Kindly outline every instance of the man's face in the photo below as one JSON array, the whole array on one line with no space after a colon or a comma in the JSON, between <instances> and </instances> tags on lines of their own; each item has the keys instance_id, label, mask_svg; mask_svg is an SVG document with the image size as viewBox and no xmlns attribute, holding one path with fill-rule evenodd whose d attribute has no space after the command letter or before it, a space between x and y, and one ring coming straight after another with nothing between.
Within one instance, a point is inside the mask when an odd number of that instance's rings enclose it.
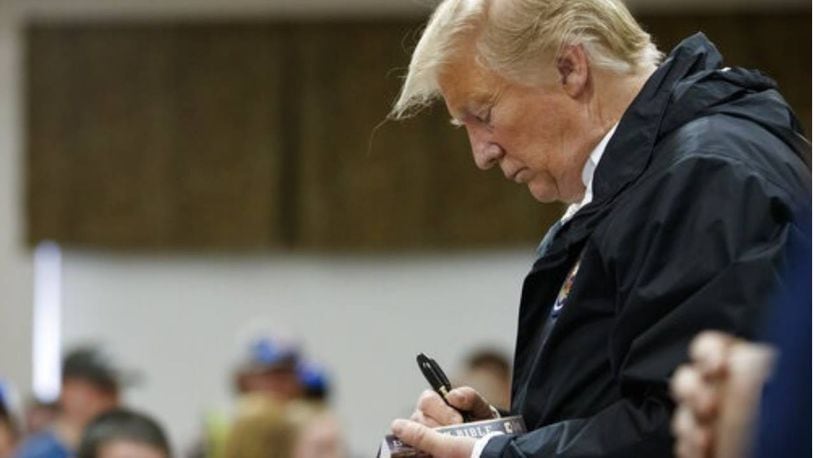
<instances>
[{"instance_id":1,"label":"man's face","mask_svg":"<svg viewBox=\"0 0 814 458\"><path fill-rule=\"evenodd\" d=\"M442 68L439 79L441 91L454 124L466 127L475 162L479 168L485 170L498 165L508 180L527 185L533 197L542 202L561 201L570 203L580 201L585 189L581 179L582 168L591 149L583 143L585 135L582 128L588 118L584 105L573 99L555 83L544 86L526 86L511 82L477 64L472 51L462 51L457 58Z\"/></svg>"},{"instance_id":2,"label":"man's face","mask_svg":"<svg viewBox=\"0 0 814 458\"><path fill-rule=\"evenodd\" d=\"M287 401L301 397L302 393L302 386L293 367L291 368L272 368L267 370L247 373L240 376L240 388L242 393L266 393L282 401Z\"/></svg>"},{"instance_id":3,"label":"man's face","mask_svg":"<svg viewBox=\"0 0 814 458\"><path fill-rule=\"evenodd\" d=\"M1 417L0 418L0 458L9 458L13 456L16 443L15 435L11 425L8 421Z\"/></svg>"},{"instance_id":4,"label":"man's face","mask_svg":"<svg viewBox=\"0 0 814 458\"><path fill-rule=\"evenodd\" d=\"M98 449L98 458L168 458L163 451L150 445L133 441L120 439L110 441L104 444Z\"/></svg>"},{"instance_id":5,"label":"man's face","mask_svg":"<svg viewBox=\"0 0 814 458\"><path fill-rule=\"evenodd\" d=\"M94 383L80 378L70 378L63 381L62 389L60 397L60 405L64 413L73 418L84 423L88 422L98 415L119 406L119 398L117 394L108 390L101 388Z\"/></svg>"}]
</instances>

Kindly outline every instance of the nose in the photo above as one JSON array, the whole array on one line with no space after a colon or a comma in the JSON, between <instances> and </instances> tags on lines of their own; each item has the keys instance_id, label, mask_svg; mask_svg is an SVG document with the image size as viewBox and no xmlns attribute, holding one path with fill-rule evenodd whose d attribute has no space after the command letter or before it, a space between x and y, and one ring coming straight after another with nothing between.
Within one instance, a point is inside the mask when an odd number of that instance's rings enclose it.
<instances>
[{"instance_id":1,"label":"nose","mask_svg":"<svg viewBox=\"0 0 814 458\"><path fill-rule=\"evenodd\" d=\"M504 150L498 145L488 140L485 136L479 135L470 131L469 137L474 160L478 168L482 170L487 170L494 166L504 155Z\"/></svg>"}]
</instances>

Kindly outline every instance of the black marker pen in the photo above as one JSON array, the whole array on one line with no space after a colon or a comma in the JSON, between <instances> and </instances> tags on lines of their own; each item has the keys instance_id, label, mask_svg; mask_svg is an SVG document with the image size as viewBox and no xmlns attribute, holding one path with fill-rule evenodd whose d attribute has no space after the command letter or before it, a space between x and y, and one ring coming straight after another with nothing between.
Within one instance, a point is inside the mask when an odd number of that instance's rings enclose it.
<instances>
[{"instance_id":1,"label":"black marker pen","mask_svg":"<svg viewBox=\"0 0 814 458\"><path fill-rule=\"evenodd\" d=\"M422 353L417 354L417 362L422 373L432 388L444 401L448 406L458 411L462 415L464 422L471 421L471 417L467 414L450 405L447 396L452 389L451 384L447 376L434 359L428 357Z\"/></svg>"}]
</instances>

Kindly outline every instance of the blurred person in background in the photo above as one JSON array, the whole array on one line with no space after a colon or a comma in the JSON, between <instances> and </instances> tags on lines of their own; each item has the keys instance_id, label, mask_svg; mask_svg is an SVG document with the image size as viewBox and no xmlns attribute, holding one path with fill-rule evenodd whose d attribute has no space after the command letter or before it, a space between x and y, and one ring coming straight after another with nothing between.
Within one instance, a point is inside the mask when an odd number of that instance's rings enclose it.
<instances>
[{"instance_id":1,"label":"blurred person in background","mask_svg":"<svg viewBox=\"0 0 814 458\"><path fill-rule=\"evenodd\" d=\"M340 458L345 456L345 447L340 422L329 405L331 390L330 379L324 367L312 361L300 361L297 371L299 380L303 387L303 396L301 400L292 404L290 411L290 415L295 418L299 415L306 417L299 421L301 425L299 436L296 457L301 458Z\"/></svg>"},{"instance_id":2,"label":"blurred person in background","mask_svg":"<svg viewBox=\"0 0 814 458\"><path fill-rule=\"evenodd\" d=\"M235 373L235 386L239 395L254 393L264 393L273 397L282 402L302 397L304 393L304 388L299 378L297 370L300 359L299 345L285 340L271 337L260 337L251 342Z\"/></svg>"},{"instance_id":3,"label":"blurred person in background","mask_svg":"<svg viewBox=\"0 0 814 458\"><path fill-rule=\"evenodd\" d=\"M28 400L25 406L24 417L25 426L24 431L27 436L35 435L49 428L57 418L58 410L58 406L57 402L44 402L33 397Z\"/></svg>"},{"instance_id":4,"label":"blurred person in background","mask_svg":"<svg viewBox=\"0 0 814 458\"><path fill-rule=\"evenodd\" d=\"M238 402L238 408L235 420L227 435L223 456L227 458L252 458L256 457L279 458L290 458L293 452L295 439L295 426L286 420L284 404L273 398L260 394L252 394L242 397Z\"/></svg>"},{"instance_id":5,"label":"blurred person in background","mask_svg":"<svg viewBox=\"0 0 814 458\"><path fill-rule=\"evenodd\" d=\"M481 349L471 353L467 358L463 372L457 376L455 382L455 386L468 386L474 389L491 402L496 409L503 412L508 412L510 406L511 376L511 363L509 358L500 351L489 349Z\"/></svg>"},{"instance_id":6,"label":"blurred person in background","mask_svg":"<svg viewBox=\"0 0 814 458\"><path fill-rule=\"evenodd\" d=\"M104 413L96 417L86 428L83 434L76 458L171 458L172 456L168 440L162 428L155 420L144 414L124 409L116 409Z\"/></svg>"},{"instance_id":7,"label":"blurred person in background","mask_svg":"<svg viewBox=\"0 0 814 458\"><path fill-rule=\"evenodd\" d=\"M236 367L232 376L232 383L238 398L237 402L240 406L244 397L259 394L267 396L282 404L302 396L305 390L298 377L297 369L300 359L299 343L291 339L276 337L266 331L252 336L240 350ZM220 458L224 456L226 440L232 426L229 416L223 412L208 412L204 419L204 437L196 440L185 455L189 458Z\"/></svg>"},{"instance_id":8,"label":"blurred person in background","mask_svg":"<svg viewBox=\"0 0 814 458\"><path fill-rule=\"evenodd\" d=\"M262 442L262 434L252 435L246 431L264 425L269 427L269 435L273 436L276 429L271 426L277 412L282 412L285 424L295 432L296 440L292 443L289 454L283 456L300 458L341 457L343 445L338 421L329 408L328 403L330 388L327 373L322 366L304 358L297 343L269 336L252 340L247 354L237 373L236 382L241 398L239 402L242 407L232 428L232 448L237 443L244 445ZM229 441L227 441L227 458L234 458L241 455L229 455ZM269 412L262 412L263 405L269 407ZM273 403L279 404L279 408L273 407Z\"/></svg>"},{"instance_id":9,"label":"blurred person in background","mask_svg":"<svg viewBox=\"0 0 814 458\"><path fill-rule=\"evenodd\" d=\"M330 399L330 383L328 375L324 367L315 362L303 360L298 363L296 371L298 379L302 388L302 398L306 400L327 404Z\"/></svg>"},{"instance_id":10,"label":"blurred person in background","mask_svg":"<svg viewBox=\"0 0 814 458\"><path fill-rule=\"evenodd\" d=\"M0 384L0 458L11 458L19 436L17 424L12 415L7 393L5 392L4 385Z\"/></svg>"},{"instance_id":11,"label":"blurred person in background","mask_svg":"<svg viewBox=\"0 0 814 458\"><path fill-rule=\"evenodd\" d=\"M10 415L4 405L0 404L0 458L11 458L17 443L18 433L15 425Z\"/></svg>"},{"instance_id":12,"label":"blurred person in background","mask_svg":"<svg viewBox=\"0 0 814 458\"><path fill-rule=\"evenodd\" d=\"M235 421L227 437L224 457L229 458L342 458L344 453L336 423L323 404L300 400L283 402L262 393L255 393L242 397Z\"/></svg>"},{"instance_id":13,"label":"blurred person in background","mask_svg":"<svg viewBox=\"0 0 814 458\"><path fill-rule=\"evenodd\" d=\"M87 424L98 415L117 407L120 402L120 371L115 368L109 358L96 348L88 347L76 349L67 354L63 361L61 389L58 401L58 414L53 424L45 430L27 439L20 447L16 456L20 458L65 458L73 456L79 444L82 433Z\"/></svg>"},{"instance_id":14,"label":"blurred person in background","mask_svg":"<svg viewBox=\"0 0 814 458\"><path fill-rule=\"evenodd\" d=\"M483 170L498 168L511 181L525 186L538 202L562 202L569 205L560 220L551 227L538 246L538 256L524 282L519 311L512 389L512 413L522 415L530 432L473 438L445 436L428 427L462 423L462 415L431 390L421 395L411 419L396 419L391 428L401 440L439 458L506 457L646 457L671 455L674 443L670 428L674 405L669 393L669 377L686 359L686 349L694 336L708 327L755 339L782 270L795 243L812 235L800 230L799 209L811 207L810 145L804 138L799 120L780 94L775 83L760 72L725 66L723 56L702 33L685 38L666 58L620 0L445 0L437 7L414 50L400 96L391 111L391 118L405 118L443 97L453 122L468 134L474 162ZM451 390L445 401L477 420L494 418L489 402L472 389Z\"/></svg>"},{"instance_id":15,"label":"blurred person in background","mask_svg":"<svg viewBox=\"0 0 814 458\"><path fill-rule=\"evenodd\" d=\"M251 447L260 442L252 442L258 437L275 437L279 428L293 428L291 415L303 417L296 424L303 456L341 456L331 450L342 450L343 444L339 422L329 408L330 382L325 369L320 365L303 358L298 342L266 334L250 340L240 359L233 377L237 396L238 411L235 421L230 422L227 417L215 413L207 416L205 439L198 442L186 456L192 458L197 457L218 458L229 456L235 457L237 443L241 453L255 453L246 451L246 447ZM268 439L282 447L287 447L284 441ZM255 429L267 431L263 434L247 432Z\"/></svg>"}]
</instances>

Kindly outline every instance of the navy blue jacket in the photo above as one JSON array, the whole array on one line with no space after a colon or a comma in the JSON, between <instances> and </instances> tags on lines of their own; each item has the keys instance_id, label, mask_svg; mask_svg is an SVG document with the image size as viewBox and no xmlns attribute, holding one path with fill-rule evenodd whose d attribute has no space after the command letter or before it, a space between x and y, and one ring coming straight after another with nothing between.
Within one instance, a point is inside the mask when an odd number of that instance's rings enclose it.
<instances>
[{"instance_id":1,"label":"navy blue jacket","mask_svg":"<svg viewBox=\"0 0 814 458\"><path fill-rule=\"evenodd\" d=\"M623 117L596 170L593 184L594 198L554 235L548 248L535 263L525 281L521 298L512 393L512 413L523 415L530 433L492 438L483 452L483 457L671 457L673 443L669 430L673 406L668 394L669 378L677 366L686 360L689 341L701 330L718 329L751 339L757 335L771 291L778 283L791 250L810 245L811 232L802 228L796 215L809 213L811 204L810 146L802 137L799 123L771 80L760 73L737 68L723 69L721 55L701 33L684 40L650 78ZM566 292L562 286L578 261L580 266ZM559 295L561 310L553 311Z\"/></svg>"}]
</instances>

